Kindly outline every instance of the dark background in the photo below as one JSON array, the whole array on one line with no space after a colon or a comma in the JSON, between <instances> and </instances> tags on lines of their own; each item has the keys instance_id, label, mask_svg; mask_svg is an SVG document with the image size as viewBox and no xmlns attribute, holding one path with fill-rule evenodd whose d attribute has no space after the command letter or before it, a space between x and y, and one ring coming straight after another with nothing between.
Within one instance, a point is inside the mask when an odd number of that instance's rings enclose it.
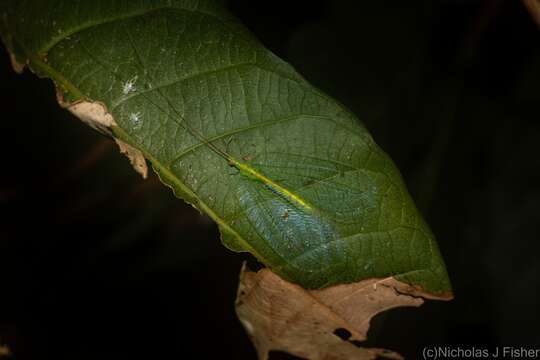
<instances>
[{"instance_id":1,"label":"dark background","mask_svg":"<svg viewBox=\"0 0 540 360\"><path fill-rule=\"evenodd\" d=\"M540 122L540 32L519 0L363 1L262 1L234 0L230 7L267 47L294 65L307 79L351 108L371 131L377 142L389 153L403 173L415 200L436 234L457 296L453 302L430 302L417 309L397 309L375 317L368 345L394 349L410 359L418 359L423 345L445 345L474 347L517 346L540 348L539 310L540 290L539 234L540 216ZM220 245L217 228L205 217L173 196L153 175L145 182L135 173L111 141L88 128L56 104L52 83L28 73L17 75L10 68L5 48L0 50L0 285L0 343L8 343L17 359L216 359L255 359L255 352L235 317L233 305L241 262L249 255L232 253Z\"/></svg>"}]
</instances>

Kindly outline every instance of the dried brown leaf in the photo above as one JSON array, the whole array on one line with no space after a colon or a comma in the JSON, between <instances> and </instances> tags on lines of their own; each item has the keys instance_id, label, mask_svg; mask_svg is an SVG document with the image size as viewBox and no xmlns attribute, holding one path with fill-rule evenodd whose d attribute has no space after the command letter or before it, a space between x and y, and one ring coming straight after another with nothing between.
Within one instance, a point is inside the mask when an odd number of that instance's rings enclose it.
<instances>
[{"instance_id":1,"label":"dried brown leaf","mask_svg":"<svg viewBox=\"0 0 540 360\"><path fill-rule=\"evenodd\" d=\"M236 303L236 312L241 322L255 345L260 359L267 359L269 352L273 350L284 351L294 355L313 360L348 359L373 359L378 358L401 359L400 355L386 350L361 348L348 341L343 340L333 333L338 329L346 329L351 335L350 340L362 341L366 339L371 319L378 313L392 308L404 306L420 306L424 301L422 297L436 298L391 277L380 279L368 279L356 283L339 285L319 290L308 290L284 280L268 269L263 269L256 273L250 271L244 266L241 273ZM449 298L439 297L444 300Z\"/></svg>"}]
</instances>

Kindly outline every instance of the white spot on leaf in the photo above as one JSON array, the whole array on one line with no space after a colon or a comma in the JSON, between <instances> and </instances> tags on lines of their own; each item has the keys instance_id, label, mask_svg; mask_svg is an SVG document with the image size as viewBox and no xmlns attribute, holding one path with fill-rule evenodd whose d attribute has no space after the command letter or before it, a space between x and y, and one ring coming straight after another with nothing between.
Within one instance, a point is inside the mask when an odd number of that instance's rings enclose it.
<instances>
[{"instance_id":1,"label":"white spot on leaf","mask_svg":"<svg viewBox=\"0 0 540 360\"><path fill-rule=\"evenodd\" d=\"M129 116L129 120L134 130L138 130L141 128L142 124L142 118L140 112L135 112L137 113L131 113Z\"/></svg>"},{"instance_id":2,"label":"white spot on leaf","mask_svg":"<svg viewBox=\"0 0 540 360\"><path fill-rule=\"evenodd\" d=\"M135 84L137 80L137 78L139 77L135 76L134 77L127 81L122 85L122 91L124 95L128 95L128 94L136 91L137 90Z\"/></svg>"}]
</instances>

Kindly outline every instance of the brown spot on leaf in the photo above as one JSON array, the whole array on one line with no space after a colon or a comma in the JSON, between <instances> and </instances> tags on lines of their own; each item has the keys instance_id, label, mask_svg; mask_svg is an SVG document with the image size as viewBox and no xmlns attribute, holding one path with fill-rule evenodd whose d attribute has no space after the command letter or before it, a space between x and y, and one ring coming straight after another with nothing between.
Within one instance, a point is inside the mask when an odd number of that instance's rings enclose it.
<instances>
[{"instance_id":1,"label":"brown spot on leaf","mask_svg":"<svg viewBox=\"0 0 540 360\"><path fill-rule=\"evenodd\" d=\"M342 359L403 359L399 354L384 349L364 348L355 346L353 341L364 341L367 337L371 319L377 314L386 310L403 306L420 307L427 295L412 287L391 277L380 279L370 279L350 284L342 284L318 290L307 290L283 279L268 269L263 269L256 273L248 270L244 264L241 274L236 303L236 312L254 344L261 360L266 360L270 351L277 350L313 360Z\"/></svg>"}]
</instances>

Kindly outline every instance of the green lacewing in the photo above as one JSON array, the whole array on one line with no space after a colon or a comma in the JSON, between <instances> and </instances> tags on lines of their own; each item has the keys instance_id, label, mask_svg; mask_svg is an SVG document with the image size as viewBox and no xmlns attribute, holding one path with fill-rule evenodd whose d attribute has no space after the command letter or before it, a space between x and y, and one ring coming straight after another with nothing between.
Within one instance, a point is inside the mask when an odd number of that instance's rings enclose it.
<instances>
[{"instance_id":1,"label":"green lacewing","mask_svg":"<svg viewBox=\"0 0 540 360\"><path fill-rule=\"evenodd\" d=\"M247 162L237 159L230 154L213 143L197 130L190 126L183 116L173 105L168 97L163 94L159 88L154 88L160 97L164 99L177 118L171 117L176 123L198 141L203 144L226 161L230 166L237 169L242 178L236 191L239 204L247 220L259 237L268 241L275 252L287 262L286 266L298 268L311 273L322 271L332 265L333 261L344 251L337 232L334 225L327 221L312 204L295 192L267 176L261 171ZM123 83L122 88L124 95L136 91L136 77ZM164 113L170 112L153 102L144 92L140 92L144 97L157 108Z\"/></svg>"}]
</instances>

